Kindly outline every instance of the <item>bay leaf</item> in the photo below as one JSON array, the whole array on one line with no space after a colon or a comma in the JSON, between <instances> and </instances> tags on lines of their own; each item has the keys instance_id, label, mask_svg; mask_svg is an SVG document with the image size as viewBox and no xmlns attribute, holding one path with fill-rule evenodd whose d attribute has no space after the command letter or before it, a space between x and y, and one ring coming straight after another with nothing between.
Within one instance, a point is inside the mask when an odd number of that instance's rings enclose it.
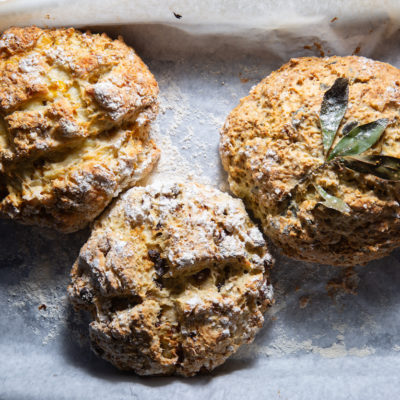
<instances>
[{"instance_id":1,"label":"bay leaf","mask_svg":"<svg viewBox=\"0 0 400 400\"><path fill-rule=\"evenodd\" d=\"M367 155L369 156L349 157L344 157L341 161L345 166L345 167L358 172L366 174L371 174L385 180L389 180L396 181L400 180L400 159L395 157L388 156L382 155Z\"/></svg>"},{"instance_id":2,"label":"bay leaf","mask_svg":"<svg viewBox=\"0 0 400 400\"><path fill-rule=\"evenodd\" d=\"M320 186L315 184L316 185L314 185L319 194L324 200L323 202L318 202L328 208L334 209L342 213L347 213L351 211L350 207L341 199L329 194Z\"/></svg>"},{"instance_id":3,"label":"bay leaf","mask_svg":"<svg viewBox=\"0 0 400 400\"><path fill-rule=\"evenodd\" d=\"M326 154L331 147L340 124L346 111L348 100L348 79L344 78L337 78L331 88L324 93L319 115L320 123L323 135L323 145Z\"/></svg>"},{"instance_id":4,"label":"bay leaf","mask_svg":"<svg viewBox=\"0 0 400 400\"><path fill-rule=\"evenodd\" d=\"M372 147L379 139L388 125L388 119L378 119L378 120L362 125L356 127L340 140L328 156L328 161L339 156L345 156L358 155Z\"/></svg>"}]
</instances>

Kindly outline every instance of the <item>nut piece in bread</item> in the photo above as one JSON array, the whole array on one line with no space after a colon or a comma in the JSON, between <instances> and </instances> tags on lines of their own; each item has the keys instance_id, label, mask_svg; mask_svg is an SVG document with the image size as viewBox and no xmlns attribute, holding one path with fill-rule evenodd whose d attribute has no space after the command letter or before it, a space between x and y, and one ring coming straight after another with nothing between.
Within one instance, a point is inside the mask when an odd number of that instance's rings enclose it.
<instances>
[{"instance_id":1,"label":"nut piece in bread","mask_svg":"<svg viewBox=\"0 0 400 400\"><path fill-rule=\"evenodd\" d=\"M337 163L326 163L319 119L319 114L324 94L333 84L337 78L347 78L349 82L348 106L333 146L343 137L343 127L351 123L365 124L383 118L388 119L388 126L379 141L363 154L367 155L380 154L400 158L400 70L390 65L362 57L350 56L325 58L303 58L293 59L260 82L251 91L230 114L221 132L220 152L224 168L228 172L231 191L240 197L261 221L264 231L285 254L296 259L341 266L352 266L385 256L400 244L400 228L399 183L381 179L373 175L361 173L345 168ZM350 208L350 212L340 212L323 206L316 185L321 187L328 193L344 201Z\"/></svg>"},{"instance_id":2,"label":"nut piece in bread","mask_svg":"<svg viewBox=\"0 0 400 400\"><path fill-rule=\"evenodd\" d=\"M18 220L24 223L46 226L66 232L76 231L95 218L119 192L133 185L149 173L159 156L159 152L149 135L149 123L155 118L158 108L157 102L158 86L152 74L135 52L120 39L112 40L104 34L82 33L73 29L42 29L35 27L22 28L10 28L0 36L0 215Z\"/></svg>"},{"instance_id":3,"label":"nut piece in bread","mask_svg":"<svg viewBox=\"0 0 400 400\"><path fill-rule=\"evenodd\" d=\"M251 342L263 322L263 314L272 301L272 289L268 281L268 273L273 261L261 233L248 217L241 201L210 187L191 183L167 183L143 187L135 187L124 193L95 223L91 236L80 252L71 272L72 282L69 288L69 295L75 307L89 310L93 317L89 330L93 351L121 369L132 370L141 375L172 374L191 376L200 371L209 371L221 364L244 343Z\"/></svg>"}]
</instances>

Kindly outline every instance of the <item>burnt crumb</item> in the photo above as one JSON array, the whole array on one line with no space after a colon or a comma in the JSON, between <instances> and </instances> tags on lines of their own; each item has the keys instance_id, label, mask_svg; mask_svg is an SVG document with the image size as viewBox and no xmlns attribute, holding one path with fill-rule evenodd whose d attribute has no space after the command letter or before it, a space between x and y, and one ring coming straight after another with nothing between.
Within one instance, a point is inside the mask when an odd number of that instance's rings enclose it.
<instances>
[{"instance_id":1,"label":"burnt crumb","mask_svg":"<svg viewBox=\"0 0 400 400\"><path fill-rule=\"evenodd\" d=\"M302 309L306 308L310 301L310 296L302 296L299 300L299 307Z\"/></svg>"},{"instance_id":2,"label":"burnt crumb","mask_svg":"<svg viewBox=\"0 0 400 400\"><path fill-rule=\"evenodd\" d=\"M37 308L40 310L44 310L44 312L47 308L48 307L44 304L42 304Z\"/></svg>"},{"instance_id":3,"label":"burnt crumb","mask_svg":"<svg viewBox=\"0 0 400 400\"><path fill-rule=\"evenodd\" d=\"M241 71L239 74L239 78L241 82L242 83L246 83L250 81L248 80L250 79L246 78L243 77Z\"/></svg>"},{"instance_id":4,"label":"burnt crumb","mask_svg":"<svg viewBox=\"0 0 400 400\"><path fill-rule=\"evenodd\" d=\"M361 50L361 46L357 46L352 55L358 55L359 54Z\"/></svg>"},{"instance_id":5,"label":"burnt crumb","mask_svg":"<svg viewBox=\"0 0 400 400\"><path fill-rule=\"evenodd\" d=\"M195 332L189 332L188 336L191 338L195 338L197 335L197 333Z\"/></svg>"},{"instance_id":6,"label":"burnt crumb","mask_svg":"<svg viewBox=\"0 0 400 400\"><path fill-rule=\"evenodd\" d=\"M312 50L314 48L318 51L321 57L324 57L325 55L325 53L323 49L321 44L317 42L314 42L313 45L306 45L302 47L307 50Z\"/></svg>"},{"instance_id":7,"label":"burnt crumb","mask_svg":"<svg viewBox=\"0 0 400 400\"><path fill-rule=\"evenodd\" d=\"M184 352L182 346L182 344L180 344L177 349L176 351L177 357L178 355L178 361L177 359L178 364L182 364L184 360L185 356L184 358Z\"/></svg>"},{"instance_id":8,"label":"burnt crumb","mask_svg":"<svg viewBox=\"0 0 400 400\"><path fill-rule=\"evenodd\" d=\"M93 297L93 293L87 288L83 288L80 292L79 295L82 301L83 300L85 303L90 304L91 304L94 296Z\"/></svg>"},{"instance_id":9,"label":"burnt crumb","mask_svg":"<svg viewBox=\"0 0 400 400\"><path fill-rule=\"evenodd\" d=\"M158 288L161 289L163 289L165 286L164 285L161 277L160 277L153 279L153 280Z\"/></svg>"},{"instance_id":10,"label":"burnt crumb","mask_svg":"<svg viewBox=\"0 0 400 400\"><path fill-rule=\"evenodd\" d=\"M156 273L159 277L161 277L167 273L169 269L167 265L166 260L160 257L160 253L156 250L148 250L148 255L150 259L154 264L154 266Z\"/></svg>"},{"instance_id":11,"label":"burnt crumb","mask_svg":"<svg viewBox=\"0 0 400 400\"><path fill-rule=\"evenodd\" d=\"M155 228L157 230L161 230L162 226L162 223L160 222L158 222Z\"/></svg>"},{"instance_id":12,"label":"burnt crumb","mask_svg":"<svg viewBox=\"0 0 400 400\"><path fill-rule=\"evenodd\" d=\"M322 45L320 43L316 42L315 41L313 45L315 46L315 47L319 52L321 57L324 57L325 55L325 53L323 49L322 50Z\"/></svg>"},{"instance_id":13,"label":"burnt crumb","mask_svg":"<svg viewBox=\"0 0 400 400\"><path fill-rule=\"evenodd\" d=\"M335 17L331 19L330 23L332 23L336 21L337 20L339 19L336 17Z\"/></svg>"},{"instance_id":14,"label":"burnt crumb","mask_svg":"<svg viewBox=\"0 0 400 400\"><path fill-rule=\"evenodd\" d=\"M221 289L224 285L224 283L222 280L220 283L219 281L216 285L218 291L219 293Z\"/></svg>"},{"instance_id":15,"label":"burnt crumb","mask_svg":"<svg viewBox=\"0 0 400 400\"><path fill-rule=\"evenodd\" d=\"M182 17L183 16L177 13L173 12L174 16L178 19L181 19Z\"/></svg>"}]
</instances>

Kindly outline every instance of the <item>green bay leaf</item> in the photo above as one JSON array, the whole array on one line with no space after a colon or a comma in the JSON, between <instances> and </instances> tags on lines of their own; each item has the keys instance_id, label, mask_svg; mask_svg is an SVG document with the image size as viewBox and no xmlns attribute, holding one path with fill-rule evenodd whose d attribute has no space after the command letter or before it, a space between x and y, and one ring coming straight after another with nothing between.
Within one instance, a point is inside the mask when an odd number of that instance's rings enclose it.
<instances>
[{"instance_id":1,"label":"green bay leaf","mask_svg":"<svg viewBox=\"0 0 400 400\"><path fill-rule=\"evenodd\" d=\"M356 127L340 140L329 155L328 160L341 156L347 156L358 155L372 147L379 139L388 125L388 119L379 119L370 123L362 125Z\"/></svg>"},{"instance_id":2,"label":"green bay leaf","mask_svg":"<svg viewBox=\"0 0 400 400\"><path fill-rule=\"evenodd\" d=\"M321 106L319 117L323 136L323 145L326 154L331 147L340 124L346 111L348 100L348 79L344 78L337 78L331 88L325 92Z\"/></svg>"},{"instance_id":3,"label":"green bay leaf","mask_svg":"<svg viewBox=\"0 0 400 400\"><path fill-rule=\"evenodd\" d=\"M346 167L357 172L367 174L371 174L382 179L396 181L400 180L400 159L395 157L388 156L382 155L368 155L370 156L348 157L344 157L341 161Z\"/></svg>"},{"instance_id":4,"label":"green bay leaf","mask_svg":"<svg viewBox=\"0 0 400 400\"><path fill-rule=\"evenodd\" d=\"M342 213L347 213L351 211L350 207L341 199L329 194L320 186L315 184L314 186L320 195L324 200L323 202L318 202L328 208L334 209Z\"/></svg>"}]
</instances>

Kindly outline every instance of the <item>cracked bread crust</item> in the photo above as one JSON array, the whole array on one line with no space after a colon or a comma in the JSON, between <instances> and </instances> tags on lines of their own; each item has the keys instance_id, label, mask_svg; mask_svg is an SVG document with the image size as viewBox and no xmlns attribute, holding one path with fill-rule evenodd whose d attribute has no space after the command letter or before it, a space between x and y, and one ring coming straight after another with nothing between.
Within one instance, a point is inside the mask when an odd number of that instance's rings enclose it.
<instances>
[{"instance_id":1,"label":"cracked bread crust","mask_svg":"<svg viewBox=\"0 0 400 400\"><path fill-rule=\"evenodd\" d=\"M191 183L169 183L133 188L125 193L96 221L90 238L83 247L71 273L72 283L67 291L76 309L88 309L94 316L89 328L92 347L95 352L121 369L132 370L141 375L173 374L191 376L200 371L209 371L221 364L244 343L251 342L263 322L263 314L272 301L272 288L268 282L268 272L273 262L261 233L248 217L241 201L210 187Z\"/></svg>"},{"instance_id":2,"label":"cracked bread crust","mask_svg":"<svg viewBox=\"0 0 400 400\"><path fill-rule=\"evenodd\" d=\"M73 29L44 29L30 27L26 28L11 28L3 33L0 39L0 216L17 219L24 223L47 226L66 232L72 232L82 228L102 211L112 198L148 174L159 157L159 151L150 138L149 125L158 112L158 85L150 71L132 49L123 43L122 39L112 40L105 35L82 33Z\"/></svg>"},{"instance_id":3,"label":"cracked bread crust","mask_svg":"<svg viewBox=\"0 0 400 400\"><path fill-rule=\"evenodd\" d=\"M228 172L231 191L240 197L261 221L264 232L287 255L296 259L334 265L349 266L366 263L371 260L385 256L400 244L400 228L399 183L385 181L376 177L348 170L335 163L324 165L322 134L319 124L319 113L324 92L341 76L349 79L349 104L334 145L341 139L343 126L354 121L364 124L380 118L388 118L389 124L379 142L365 153L400 157L400 123L399 119L400 91L400 71L393 66L361 57L304 58L293 59L260 82L251 91L229 115L221 133L220 152L224 168ZM343 213L324 207L313 184L318 184L329 193L345 201L351 208L350 213Z\"/></svg>"}]
</instances>

